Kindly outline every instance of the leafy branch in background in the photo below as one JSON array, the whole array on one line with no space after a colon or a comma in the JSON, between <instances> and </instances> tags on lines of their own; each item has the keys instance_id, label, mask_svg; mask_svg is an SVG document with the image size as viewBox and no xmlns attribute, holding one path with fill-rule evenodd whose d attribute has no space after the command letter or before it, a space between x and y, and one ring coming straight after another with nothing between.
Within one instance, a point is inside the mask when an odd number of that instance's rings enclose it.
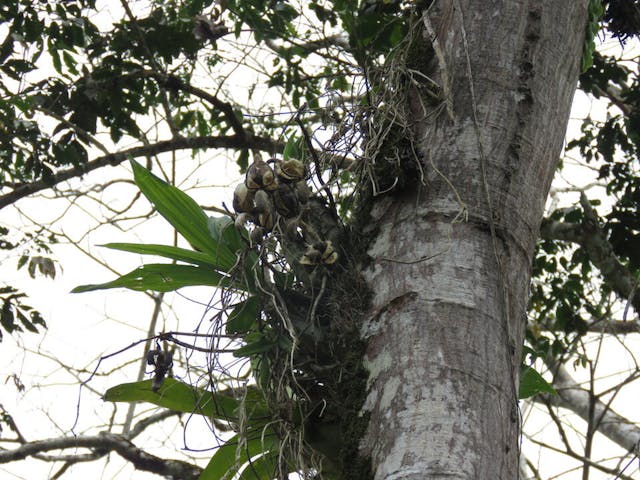
<instances>
[{"instance_id":1,"label":"leafy branch in background","mask_svg":"<svg viewBox=\"0 0 640 480\"><path fill-rule=\"evenodd\" d=\"M40 328L46 328L46 322L38 311L25 302L27 295L11 285L1 282L0 287L0 302L1 306L0 317L0 342L3 338L3 331L10 334L26 330L33 333L38 333ZM39 253L48 254L52 253L48 245L39 240L39 236L26 233L25 237L29 243L35 246L35 253L39 255L32 255L27 251L20 257L17 263L18 270L26 266L30 277L35 278L37 274L54 279L56 274L56 268L52 258ZM0 250L13 250L19 248L19 246L5 239L9 233L9 229L0 226ZM55 237L50 237L48 242L55 243Z\"/></svg>"},{"instance_id":2,"label":"leafy branch in background","mask_svg":"<svg viewBox=\"0 0 640 480\"><path fill-rule=\"evenodd\" d=\"M2 330L8 333L21 332L25 329L34 333L38 333L38 327L46 328L46 324L40 313L30 306L23 302L27 294L21 292L10 286L0 287L0 298L2 301L2 307L0 315L0 325L3 328L0 331L0 341L3 337Z\"/></svg>"}]
</instances>

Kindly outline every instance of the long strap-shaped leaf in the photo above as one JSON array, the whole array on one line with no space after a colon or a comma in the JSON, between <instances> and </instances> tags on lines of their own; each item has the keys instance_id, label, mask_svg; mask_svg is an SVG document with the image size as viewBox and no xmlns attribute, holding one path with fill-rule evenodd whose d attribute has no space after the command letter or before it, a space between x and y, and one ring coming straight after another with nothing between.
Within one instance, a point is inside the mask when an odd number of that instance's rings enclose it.
<instances>
[{"instance_id":1,"label":"long strap-shaped leaf","mask_svg":"<svg viewBox=\"0 0 640 480\"><path fill-rule=\"evenodd\" d=\"M112 288L128 288L133 290L142 291L150 290L160 292L173 291L186 286L233 286L230 278L222 275L212 269L199 266L168 264L147 264L132 271L112 281L99 284L82 285L74 288L71 293L79 293Z\"/></svg>"},{"instance_id":2,"label":"long strap-shaped leaf","mask_svg":"<svg viewBox=\"0 0 640 480\"><path fill-rule=\"evenodd\" d=\"M207 389L192 386L173 378L166 378L157 392L152 389L152 380L126 383L109 388L103 396L104 401L119 402L132 402L143 401L176 411L203 415L207 417L238 423L242 417L250 422L253 428L263 428L270 417L270 413L261 394L256 387L248 387L244 399L237 399L224 391L214 392Z\"/></svg>"},{"instance_id":3,"label":"long strap-shaped leaf","mask_svg":"<svg viewBox=\"0 0 640 480\"><path fill-rule=\"evenodd\" d=\"M255 459L251 460L242 472L238 480L271 480L276 477L276 471L278 451L271 451Z\"/></svg>"},{"instance_id":4,"label":"long strap-shaped leaf","mask_svg":"<svg viewBox=\"0 0 640 480\"><path fill-rule=\"evenodd\" d=\"M166 378L157 392L152 389L152 380L147 380L122 384L112 387L106 391L103 397L104 401L124 402L144 401L179 412L200 414L210 418L216 418L222 420L237 421L237 412L241 405L240 401L221 393L216 393L188 385L172 378Z\"/></svg>"},{"instance_id":5,"label":"long strap-shaped leaf","mask_svg":"<svg viewBox=\"0 0 640 480\"><path fill-rule=\"evenodd\" d=\"M218 238L213 238L208 222L208 217L197 203L189 196L177 188L165 182L133 160L131 162L135 182L147 199L154 205L157 210L193 247L211 256L219 268L227 273L236 262L235 252L223 240L222 235Z\"/></svg>"},{"instance_id":6,"label":"long strap-shaped leaf","mask_svg":"<svg viewBox=\"0 0 640 480\"><path fill-rule=\"evenodd\" d=\"M277 438L273 430L267 427L261 430L256 430L254 434L254 438L248 439L244 445L238 445L238 435L234 436L218 449L209 462L200 476L198 480L220 480L233 479L241 469L246 465L248 469L252 468L249 464L251 460L258 461L258 455L265 456L266 454L271 461L273 457L273 450L278 446ZM271 480L273 477L272 472L267 473L265 469L251 471L252 472L257 474L260 470L265 474L260 476L254 476L255 480ZM243 478L251 478L246 476ZM248 475L250 470L247 470Z\"/></svg>"},{"instance_id":7,"label":"long strap-shaped leaf","mask_svg":"<svg viewBox=\"0 0 640 480\"><path fill-rule=\"evenodd\" d=\"M124 243L109 243L102 246L107 248L146 255L155 255L170 259L187 263L215 268L215 260L210 254L168 245L148 244Z\"/></svg>"}]
</instances>

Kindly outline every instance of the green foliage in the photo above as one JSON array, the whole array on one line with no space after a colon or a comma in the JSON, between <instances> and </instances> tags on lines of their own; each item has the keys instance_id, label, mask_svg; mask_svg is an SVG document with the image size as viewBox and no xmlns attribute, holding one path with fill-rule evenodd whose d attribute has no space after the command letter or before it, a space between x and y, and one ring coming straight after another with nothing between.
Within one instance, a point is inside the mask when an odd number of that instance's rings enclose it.
<instances>
[{"instance_id":1,"label":"green foliage","mask_svg":"<svg viewBox=\"0 0 640 480\"><path fill-rule=\"evenodd\" d=\"M627 263L634 274L640 272L640 227L635 219L640 208L640 180L638 175L640 152L640 116L640 84L635 73L615 58L595 53L592 67L580 76L580 85L585 91L599 98L613 95L619 105L624 105L623 110L612 110L604 121L596 121L589 117L584 120L581 130L581 136L569 142L567 148L577 150L586 161L598 165L599 180L606 183L607 193L614 202L610 212L604 217L602 226L607 233L617 255Z\"/></svg>"},{"instance_id":2,"label":"green foliage","mask_svg":"<svg viewBox=\"0 0 640 480\"><path fill-rule=\"evenodd\" d=\"M76 287L72 290L73 294L113 288L127 288L138 291L144 291L148 290L160 292L173 291L188 286L212 286L217 287L230 286L231 282L225 277L212 269L199 266L164 264L146 264L112 281L99 284L84 285Z\"/></svg>"},{"instance_id":3,"label":"green foliage","mask_svg":"<svg viewBox=\"0 0 640 480\"><path fill-rule=\"evenodd\" d=\"M167 378L157 392L152 390L152 380L121 384L108 389L103 396L104 401L117 402L132 402L143 401L172 410L185 413L195 413L210 418L233 422L238 422L242 420L241 416L247 412L258 428L258 422L264 422L268 412L267 408L254 387L249 387L242 400L233 397L230 392L217 392L191 386L172 378Z\"/></svg>"},{"instance_id":4,"label":"green foliage","mask_svg":"<svg viewBox=\"0 0 640 480\"><path fill-rule=\"evenodd\" d=\"M92 138L102 126L109 130L112 141L117 142L127 135L139 140L143 137L136 120L169 99L178 111L190 102L178 92L181 82L189 79L191 66L175 70L171 81L161 73L173 62L186 59L193 62L198 51L209 44L194 37L194 17L199 9L206 7L211 1L157 3L145 18L123 20L114 24L110 30L102 31L93 23L88 9L95 9L95 1L82 0L77 2L11 2L0 11L0 22L8 33L0 48L0 72L10 79L25 85L14 90L6 89L0 101L0 121L3 126L0 136L0 172L16 181L44 180L52 182L57 167L80 167L88 161L88 147L95 143ZM198 129L205 134L223 122L220 114L185 109L182 122L178 123L186 134ZM33 82L25 81L37 72L41 75L37 65L47 57L56 72L53 76ZM47 115L57 124L53 130L45 129L32 117L36 112ZM23 51L30 52L27 58L23 58Z\"/></svg>"},{"instance_id":5,"label":"green foliage","mask_svg":"<svg viewBox=\"0 0 640 480\"><path fill-rule=\"evenodd\" d=\"M595 51L595 43L594 39L599 29L599 22L604 12L601 0L589 0L588 9L588 19L585 31L585 37L583 49L583 54L581 66L583 72L589 69L592 64L592 58Z\"/></svg>"},{"instance_id":6,"label":"green foliage","mask_svg":"<svg viewBox=\"0 0 640 480\"><path fill-rule=\"evenodd\" d=\"M556 395L557 393L553 386L544 379L533 367L533 362L540 357L545 355L526 345L523 348L523 361L520 372L519 393L519 399L525 399L541 393Z\"/></svg>"},{"instance_id":7,"label":"green foliage","mask_svg":"<svg viewBox=\"0 0 640 480\"><path fill-rule=\"evenodd\" d=\"M236 305L229 315L226 324L226 330L228 334L240 334L248 332L255 325L259 312L259 298L255 296L252 296Z\"/></svg>"},{"instance_id":8,"label":"green foliage","mask_svg":"<svg viewBox=\"0 0 640 480\"><path fill-rule=\"evenodd\" d=\"M196 413L210 418L225 419L233 419L240 407L240 403L229 395L218 394L202 389L196 388L171 378L167 378L157 392L152 390L152 380L122 384L111 388L106 391L103 397L104 401L117 402L130 402L143 401L175 411L187 413Z\"/></svg>"},{"instance_id":9,"label":"green foliage","mask_svg":"<svg viewBox=\"0 0 640 480\"><path fill-rule=\"evenodd\" d=\"M287 141L283 150L283 159L287 160L292 158L304 161L306 154L305 142L303 137L293 136L292 134Z\"/></svg>"},{"instance_id":10,"label":"green foliage","mask_svg":"<svg viewBox=\"0 0 640 480\"><path fill-rule=\"evenodd\" d=\"M522 399L528 398L540 393L558 394L557 393L554 388L532 367L524 367L521 373L519 391L519 398Z\"/></svg>"},{"instance_id":11,"label":"green foliage","mask_svg":"<svg viewBox=\"0 0 640 480\"><path fill-rule=\"evenodd\" d=\"M168 245L144 244L118 243L110 243L102 246L107 248L146 255L154 255L182 262L189 263L213 269L217 268L215 258L208 254L201 252Z\"/></svg>"},{"instance_id":12,"label":"green foliage","mask_svg":"<svg viewBox=\"0 0 640 480\"><path fill-rule=\"evenodd\" d=\"M276 463L277 453L272 450L278 445L273 432L268 428L261 431L255 431L250 434L254 437L244 441L237 435L228 440L225 444L218 448L198 480L221 480L234 477L244 466L246 468L240 478L255 480L271 480L276 470Z\"/></svg>"},{"instance_id":13,"label":"green foliage","mask_svg":"<svg viewBox=\"0 0 640 480\"><path fill-rule=\"evenodd\" d=\"M26 331L38 333L40 328L46 328L46 324L41 314L34 308L27 303L27 295L11 285L1 282L0 287L0 304L2 308L0 312L0 342L3 338L3 330L10 334ZM39 236L25 231L24 236L33 247L33 254L26 250L18 259L17 268L19 270L25 267L30 277L34 279L38 275L55 279L56 271L54 261L48 256L51 252L47 244L42 241ZM0 250L13 250L19 247L7 239L10 233L8 228L0 226ZM47 240L52 243L56 243L56 238L52 235Z\"/></svg>"},{"instance_id":14,"label":"green foliage","mask_svg":"<svg viewBox=\"0 0 640 480\"><path fill-rule=\"evenodd\" d=\"M46 328L46 324L40 313L30 306L24 303L25 294L10 286L0 287L0 301L3 303L0 311L0 325L2 328L0 331L0 342L3 337L2 330L10 334L26 330L37 334L39 327Z\"/></svg>"},{"instance_id":15,"label":"green foliage","mask_svg":"<svg viewBox=\"0 0 640 480\"><path fill-rule=\"evenodd\" d=\"M6 29L7 35L0 49L1 66L0 71L13 81L21 82L37 68L36 64L45 51L49 54L58 73L68 80L78 74L76 53L99 36L98 30L82 12L82 8L92 8L94 1L69 3L45 2L41 5L33 2L19 1L3 7L0 13L0 22ZM68 96L62 87L63 80L50 78L15 93L7 89L0 102L0 119L3 129L0 139L0 150L6 153L0 157L0 170L14 180L51 179L54 166L69 165L77 166L86 161L87 155L81 139L76 132L60 124L51 136L31 118L34 110L53 107L53 103ZM30 45L29 56L21 59L22 50L19 43Z\"/></svg>"},{"instance_id":16,"label":"green foliage","mask_svg":"<svg viewBox=\"0 0 640 480\"><path fill-rule=\"evenodd\" d=\"M388 53L394 47L405 37L408 31L408 15L405 15L403 2L400 0L380 1L362 0L358 9L354 11L353 2L337 0L333 3L343 23L344 27L349 34L354 56L362 66L370 65L372 59L379 55Z\"/></svg>"},{"instance_id":17,"label":"green foliage","mask_svg":"<svg viewBox=\"0 0 640 480\"><path fill-rule=\"evenodd\" d=\"M224 391L218 393L191 386L171 378L167 378L157 392L152 389L152 380L123 384L110 388L104 395L104 400L114 402L134 402L143 401L178 412L202 415L210 419L215 419L236 424L242 422L247 430L242 437L236 434L227 440L218 448L201 475L199 480L219 480L232 477L244 468L248 471L241 478L270 480L275 470L274 462L277 452L278 444L275 432L267 423L269 412L260 394L253 387L249 387L240 401Z\"/></svg>"},{"instance_id":18,"label":"green foliage","mask_svg":"<svg viewBox=\"0 0 640 480\"><path fill-rule=\"evenodd\" d=\"M188 195L160 179L134 161L131 162L136 184L157 210L194 248L208 255L211 264L223 271L229 270L234 264L236 259L234 248L242 248L242 241L236 230L232 228L232 221L223 219L210 221L201 208Z\"/></svg>"},{"instance_id":19,"label":"green foliage","mask_svg":"<svg viewBox=\"0 0 640 480\"><path fill-rule=\"evenodd\" d=\"M175 290L187 286L206 285L220 287L233 287L242 290L247 290L251 284L232 279L229 273L236 263L238 251L244 248L245 242L228 218L208 218L194 200L182 191L160 179L134 161L131 161L135 182L142 192L158 211L196 250L189 250L172 246L148 244L113 243L104 246L111 248L135 253L156 255L193 265L171 264L146 264L110 282L79 286L72 290L77 293L120 287L139 291L150 290L163 292ZM250 265L246 270L250 272ZM252 275L245 277L251 279Z\"/></svg>"},{"instance_id":20,"label":"green foliage","mask_svg":"<svg viewBox=\"0 0 640 480\"><path fill-rule=\"evenodd\" d=\"M595 303L591 299L589 282L593 275L592 266L589 259L581 248L573 248L565 243L543 239L539 244L534 261L532 274L535 279L531 289L529 313L533 327L527 331L527 341L536 350L555 357L572 348L574 342L587 332L586 314L598 319L605 313L607 306ZM551 218L580 223L582 216L582 210L573 209L557 213Z\"/></svg>"}]
</instances>

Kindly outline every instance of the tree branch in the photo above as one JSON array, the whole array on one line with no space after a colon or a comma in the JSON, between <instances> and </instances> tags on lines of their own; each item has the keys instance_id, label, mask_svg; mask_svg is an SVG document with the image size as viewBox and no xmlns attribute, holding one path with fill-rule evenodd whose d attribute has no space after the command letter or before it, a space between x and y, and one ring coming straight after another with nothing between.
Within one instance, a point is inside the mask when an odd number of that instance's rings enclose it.
<instances>
[{"instance_id":1,"label":"tree branch","mask_svg":"<svg viewBox=\"0 0 640 480\"><path fill-rule=\"evenodd\" d=\"M0 210L20 199L37 192L51 188L59 183L82 175L108 165L115 166L130 158L134 158L157 155L161 153L184 149L215 148L223 148L238 149L245 148L262 150L270 152L276 151L281 152L283 145L267 138L249 135L241 137L235 136L214 136L190 138L179 138L157 142L149 145L141 146L102 156L88 162L81 166L59 171L53 177L52 181L39 180L18 185L10 192L0 196Z\"/></svg>"},{"instance_id":2,"label":"tree branch","mask_svg":"<svg viewBox=\"0 0 640 480\"><path fill-rule=\"evenodd\" d=\"M142 419L133 428L128 435L118 435L108 432L103 432L96 436L66 437L30 442L21 435L8 412L3 411L11 421L11 427L16 433L21 447L3 452L0 448L0 463L7 463L31 456L39 460L49 462L65 462L64 466L51 478L58 478L73 464L98 460L114 450L124 458L132 462L136 468L175 478L196 478L200 467L176 460L165 460L146 453L137 448L130 441L150 426L173 416L179 416L180 412L168 410L162 410ZM48 455L42 452L71 448L75 451L78 447L90 449L89 453L58 454ZM164 466L159 462L165 462Z\"/></svg>"},{"instance_id":3,"label":"tree branch","mask_svg":"<svg viewBox=\"0 0 640 480\"><path fill-rule=\"evenodd\" d=\"M226 120L236 136L243 138L247 135L241 121L236 115L231 104L221 100L214 95L183 81L180 77L174 75L161 73L148 70L141 70L140 74L144 76L153 78L166 88L173 89L178 89L204 100L223 113Z\"/></svg>"},{"instance_id":4,"label":"tree branch","mask_svg":"<svg viewBox=\"0 0 640 480\"><path fill-rule=\"evenodd\" d=\"M589 422L590 410L590 399L589 392L579 386L563 365L552 365L555 372L553 384L559 395L545 395L543 399L553 405L571 410L584 420ZM632 422L615 412L599 399L595 399L594 410L594 418L600 419L596 429L612 441L628 451L635 451L640 441L640 428Z\"/></svg>"},{"instance_id":5,"label":"tree branch","mask_svg":"<svg viewBox=\"0 0 640 480\"><path fill-rule=\"evenodd\" d=\"M589 332L602 333L616 335L623 335L633 333L640 333L640 325L634 321L614 320L597 320L588 324L587 329Z\"/></svg>"},{"instance_id":6,"label":"tree branch","mask_svg":"<svg viewBox=\"0 0 640 480\"><path fill-rule=\"evenodd\" d=\"M160 458L143 451L123 436L103 431L100 435L55 438L30 442L12 450L0 451L0 463L7 463L23 459L44 452L69 448L86 448L106 454L109 451L114 451L127 460L137 469L154 473L176 480L196 480L203 471L200 467L178 460Z\"/></svg>"},{"instance_id":7,"label":"tree branch","mask_svg":"<svg viewBox=\"0 0 640 480\"><path fill-rule=\"evenodd\" d=\"M624 335L634 333L640 333L640 323L633 321L627 321L619 319L590 319L586 326L587 331L599 334L620 335ZM546 326L540 326L544 330L552 332L558 332L562 331L562 328L556 325ZM549 325L554 322L549 321Z\"/></svg>"},{"instance_id":8,"label":"tree branch","mask_svg":"<svg viewBox=\"0 0 640 480\"><path fill-rule=\"evenodd\" d=\"M584 210L585 218L582 223L566 223L548 220L543 221L540 232L542 237L546 239L569 241L581 245L593 263L600 271L605 280L620 297L629 301L636 311L640 313L640 296L637 291L637 280L620 261L615 254L613 248L599 224L597 214L590 205L586 196L582 192L580 202Z\"/></svg>"},{"instance_id":9,"label":"tree branch","mask_svg":"<svg viewBox=\"0 0 640 480\"><path fill-rule=\"evenodd\" d=\"M109 151L95 136L83 129L74 123L68 120L63 116L58 114L53 111L42 106L37 106L36 109L46 115L56 120L75 132L78 137L85 143L93 145L99 149L105 154L108 155Z\"/></svg>"},{"instance_id":10,"label":"tree branch","mask_svg":"<svg viewBox=\"0 0 640 480\"><path fill-rule=\"evenodd\" d=\"M610 475L619 475L614 478L624 480L633 480L632 478L621 474L616 468L609 468L602 465L600 463L589 458L578 454L571 450L563 450L544 442L539 441L527 435L528 440L533 443L544 448L566 455Z\"/></svg>"},{"instance_id":11,"label":"tree branch","mask_svg":"<svg viewBox=\"0 0 640 480\"><path fill-rule=\"evenodd\" d=\"M607 97L610 101L620 109L625 116L629 116L632 111L632 107L623 100L623 94L622 90L614 85L607 85L606 89L603 89L596 85L594 85L593 88L594 93L597 93L598 95Z\"/></svg>"},{"instance_id":12,"label":"tree branch","mask_svg":"<svg viewBox=\"0 0 640 480\"><path fill-rule=\"evenodd\" d=\"M180 415L180 412L164 409L155 414L149 416L142 419L138 421L130 431L126 437L130 440L134 438L144 431L147 427L171 417Z\"/></svg>"}]
</instances>

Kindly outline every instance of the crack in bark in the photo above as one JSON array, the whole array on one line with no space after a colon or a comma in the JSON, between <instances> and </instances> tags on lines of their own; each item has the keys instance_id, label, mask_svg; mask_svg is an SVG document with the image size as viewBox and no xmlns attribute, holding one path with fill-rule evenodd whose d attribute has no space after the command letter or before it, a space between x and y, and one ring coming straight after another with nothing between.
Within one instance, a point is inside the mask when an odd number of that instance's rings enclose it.
<instances>
[{"instance_id":1,"label":"crack in bark","mask_svg":"<svg viewBox=\"0 0 640 480\"><path fill-rule=\"evenodd\" d=\"M532 82L535 75L533 52L540 39L541 19L541 14L539 2L535 1L530 3L524 35L524 41L517 66L519 71L517 91L519 95L516 110L516 119L518 127L514 130L514 134L509 146L509 153L505 170L506 183L510 183L512 172L516 170L520 161L523 138L523 132L530 120L533 108Z\"/></svg>"}]
</instances>

